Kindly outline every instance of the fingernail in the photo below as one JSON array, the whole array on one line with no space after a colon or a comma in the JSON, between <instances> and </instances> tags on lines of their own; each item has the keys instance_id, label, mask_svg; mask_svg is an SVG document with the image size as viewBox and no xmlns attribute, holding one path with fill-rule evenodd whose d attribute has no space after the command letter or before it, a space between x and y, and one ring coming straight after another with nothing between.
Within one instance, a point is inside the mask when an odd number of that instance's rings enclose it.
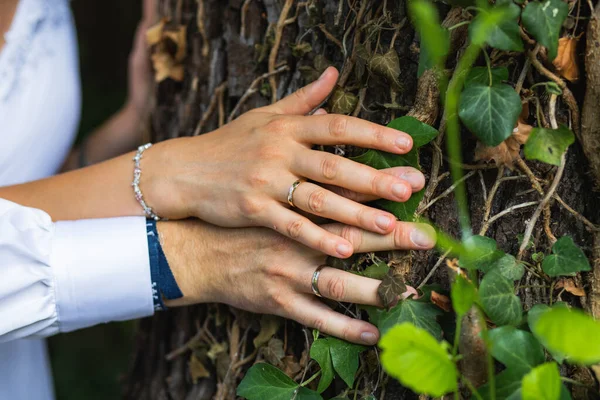
<instances>
[{"instance_id":1,"label":"fingernail","mask_svg":"<svg viewBox=\"0 0 600 400\"><path fill-rule=\"evenodd\" d=\"M423 174L417 171L410 171L401 176L401 178L405 179L411 186L414 189L419 189L423 187L425 182L424 183L425 179L423 175Z\"/></svg>"},{"instance_id":2,"label":"fingernail","mask_svg":"<svg viewBox=\"0 0 600 400\"><path fill-rule=\"evenodd\" d=\"M397 183L392 185L392 193L396 196L403 199L407 197L408 193L408 189L407 188L404 184Z\"/></svg>"},{"instance_id":3,"label":"fingernail","mask_svg":"<svg viewBox=\"0 0 600 400\"><path fill-rule=\"evenodd\" d=\"M411 140L405 136L401 136L396 139L396 144L400 149L407 150L411 148Z\"/></svg>"},{"instance_id":4,"label":"fingernail","mask_svg":"<svg viewBox=\"0 0 600 400\"><path fill-rule=\"evenodd\" d=\"M326 68L324 72L323 70L323 72L318 79L319 80L321 80L326 74L329 68Z\"/></svg>"},{"instance_id":5,"label":"fingernail","mask_svg":"<svg viewBox=\"0 0 600 400\"><path fill-rule=\"evenodd\" d=\"M363 332L361 335L361 340L365 343L371 345L372 345L376 344L377 340L377 335L371 332Z\"/></svg>"},{"instance_id":6,"label":"fingernail","mask_svg":"<svg viewBox=\"0 0 600 400\"><path fill-rule=\"evenodd\" d=\"M376 225L381 229L386 230L387 230L392 223L392 219L389 217L385 215L378 215L375 220Z\"/></svg>"},{"instance_id":7,"label":"fingernail","mask_svg":"<svg viewBox=\"0 0 600 400\"><path fill-rule=\"evenodd\" d=\"M433 229L431 228L426 231L426 230L419 228L414 228L410 234L410 238L414 245L418 247L425 248L431 248L435 243L435 235Z\"/></svg>"},{"instance_id":8,"label":"fingernail","mask_svg":"<svg viewBox=\"0 0 600 400\"><path fill-rule=\"evenodd\" d=\"M338 253L339 254L343 256L347 256L350 255L351 251L351 249L349 245L345 244L339 244L336 246L336 250Z\"/></svg>"}]
</instances>

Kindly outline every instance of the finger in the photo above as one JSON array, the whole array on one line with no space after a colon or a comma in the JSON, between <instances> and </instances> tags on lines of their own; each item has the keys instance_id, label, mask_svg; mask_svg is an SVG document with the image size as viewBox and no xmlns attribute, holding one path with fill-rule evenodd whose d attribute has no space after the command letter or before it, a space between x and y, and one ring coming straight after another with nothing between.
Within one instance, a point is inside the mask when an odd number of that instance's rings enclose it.
<instances>
[{"instance_id":1,"label":"finger","mask_svg":"<svg viewBox=\"0 0 600 400\"><path fill-rule=\"evenodd\" d=\"M155 1L153 0L143 0L142 9L142 18L149 23L154 23L155 19L156 10L154 5Z\"/></svg>"},{"instance_id":2,"label":"finger","mask_svg":"<svg viewBox=\"0 0 600 400\"><path fill-rule=\"evenodd\" d=\"M355 252L368 252L392 250L396 249L409 250L426 250L434 247L436 240L436 234L434 228L427 224L403 222L398 221L391 233L385 235L381 235L366 231L356 227L340 224L332 224L322 225L322 227L333 234L348 240L353 247Z\"/></svg>"},{"instance_id":3,"label":"finger","mask_svg":"<svg viewBox=\"0 0 600 400\"><path fill-rule=\"evenodd\" d=\"M347 302L366 305L382 306L379 298L377 294L377 290L381 282L380 280L364 277L334 268L326 267L321 270L318 280L318 288L321 295L326 298L342 302ZM298 276L294 277L296 282L302 287L299 289L308 294L312 293L312 278L314 271L305 267L298 270Z\"/></svg>"},{"instance_id":4,"label":"finger","mask_svg":"<svg viewBox=\"0 0 600 400\"><path fill-rule=\"evenodd\" d=\"M329 232L312 222L307 218L297 213L282 206L276 206L269 209L265 214L265 226L269 226L278 232L311 248L334 257L347 258L353 254L353 248L349 241L341 238Z\"/></svg>"},{"instance_id":5,"label":"finger","mask_svg":"<svg viewBox=\"0 0 600 400\"><path fill-rule=\"evenodd\" d=\"M394 167L392 168L383 169L379 171L404 180L410 184L413 193L422 190L425 184L425 178L423 174L415 168L409 167ZM355 202L364 203L376 200L379 198L378 197L359 193L348 189L333 185L323 185L323 187L339 195Z\"/></svg>"},{"instance_id":6,"label":"finger","mask_svg":"<svg viewBox=\"0 0 600 400\"><path fill-rule=\"evenodd\" d=\"M348 317L332 310L314 296L308 295L299 296L291 303L289 312L285 317L293 319L304 325L317 329L321 332L330 335L352 342L369 345L373 345L377 343L379 337L379 333L376 327L365 321Z\"/></svg>"},{"instance_id":7,"label":"finger","mask_svg":"<svg viewBox=\"0 0 600 400\"><path fill-rule=\"evenodd\" d=\"M394 228L396 219L392 214L354 202L327 190L317 185L307 182L303 182L297 188L293 194L293 201L295 206L301 210L336 221L360 227L378 233L388 233Z\"/></svg>"},{"instance_id":8,"label":"finger","mask_svg":"<svg viewBox=\"0 0 600 400\"><path fill-rule=\"evenodd\" d=\"M365 148L377 149L393 153L405 154L412 149L413 142L411 136L406 133L358 118L336 114L326 114L328 115L290 117L296 126L293 130L297 139L305 144L312 145L316 144L321 145L353 145Z\"/></svg>"},{"instance_id":9,"label":"finger","mask_svg":"<svg viewBox=\"0 0 600 400\"><path fill-rule=\"evenodd\" d=\"M322 108L320 108L316 110L312 115L326 115L328 114L326 110Z\"/></svg>"},{"instance_id":10,"label":"finger","mask_svg":"<svg viewBox=\"0 0 600 400\"><path fill-rule=\"evenodd\" d=\"M292 168L293 173L322 183L335 185L361 193L391 200L404 202L409 198L412 192L411 184L404 180L377 170L373 168L333 154L314 150L302 149L293 161Z\"/></svg>"},{"instance_id":11,"label":"finger","mask_svg":"<svg viewBox=\"0 0 600 400\"><path fill-rule=\"evenodd\" d=\"M301 88L295 92L270 106L263 108L265 111L269 111L281 114L290 114L305 115L311 111L325 100L336 84L338 76L338 71L332 67L328 67L322 74L319 79L306 86Z\"/></svg>"}]
</instances>

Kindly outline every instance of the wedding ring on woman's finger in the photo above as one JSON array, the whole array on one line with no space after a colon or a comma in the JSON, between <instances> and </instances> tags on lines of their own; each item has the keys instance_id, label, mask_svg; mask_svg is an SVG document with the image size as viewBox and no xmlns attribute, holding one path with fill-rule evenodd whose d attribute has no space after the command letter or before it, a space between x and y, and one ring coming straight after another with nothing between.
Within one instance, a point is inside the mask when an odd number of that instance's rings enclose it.
<instances>
[{"instance_id":1,"label":"wedding ring on woman's finger","mask_svg":"<svg viewBox=\"0 0 600 400\"><path fill-rule=\"evenodd\" d=\"M318 266L314 272L312 276L311 287L314 294L318 297L323 297L320 292L318 286L318 280L322 269L328 265L323 264L319 266Z\"/></svg>"},{"instance_id":2,"label":"wedding ring on woman's finger","mask_svg":"<svg viewBox=\"0 0 600 400\"><path fill-rule=\"evenodd\" d=\"M287 200L289 205L293 207L296 207L293 200L293 196L295 191L300 184L304 182L304 180L302 179L298 179L289 187L288 191Z\"/></svg>"}]
</instances>

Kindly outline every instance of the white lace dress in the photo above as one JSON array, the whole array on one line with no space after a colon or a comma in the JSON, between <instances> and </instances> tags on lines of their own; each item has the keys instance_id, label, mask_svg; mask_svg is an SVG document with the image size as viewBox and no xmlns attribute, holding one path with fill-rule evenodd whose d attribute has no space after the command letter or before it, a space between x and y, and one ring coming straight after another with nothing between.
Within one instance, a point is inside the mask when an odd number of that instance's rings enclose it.
<instances>
[{"instance_id":1,"label":"white lace dress","mask_svg":"<svg viewBox=\"0 0 600 400\"><path fill-rule=\"evenodd\" d=\"M145 222L143 217L104 219L53 223L46 213L0 199L0 399L23 400L54 399L52 382L44 337L60 332L70 331L104 322L137 318L153 314ZM76 37L68 0L20 0L14 19L5 37L6 43L0 51L0 186L39 179L54 174L62 163L71 145L79 122L80 106L79 74Z\"/></svg>"}]
</instances>

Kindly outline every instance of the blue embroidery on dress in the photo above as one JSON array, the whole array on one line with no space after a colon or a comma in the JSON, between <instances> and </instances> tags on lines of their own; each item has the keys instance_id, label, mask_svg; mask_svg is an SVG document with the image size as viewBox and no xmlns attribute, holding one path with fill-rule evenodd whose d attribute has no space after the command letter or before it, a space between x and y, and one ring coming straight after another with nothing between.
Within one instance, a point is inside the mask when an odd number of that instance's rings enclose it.
<instances>
[{"instance_id":1,"label":"blue embroidery on dress","mask_svg":"<svg viewBox=\"0 0 600 400\"><path fill-rule=\"evenodd\" d=\"M42 29L48 27L54 30L70 22L71 15L69 9L68 0L20 0L15 17L9 30L5 35L5 44L0 53L0 101L6 101L18 85L24 71L28 68L35 68L39 58L43 56L49 56L53 53L49 50L51 45L47 39L38 36Z\"/></svg>"}]
</instances>

